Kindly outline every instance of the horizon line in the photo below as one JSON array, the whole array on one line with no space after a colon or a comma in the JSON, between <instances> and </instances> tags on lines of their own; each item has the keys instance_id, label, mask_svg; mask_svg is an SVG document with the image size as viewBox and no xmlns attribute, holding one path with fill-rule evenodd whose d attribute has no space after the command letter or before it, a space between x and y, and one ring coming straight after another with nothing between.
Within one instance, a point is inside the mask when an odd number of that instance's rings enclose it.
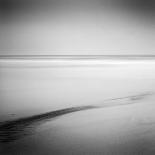
<instances>
[{"instance_id":1,"label":"horizon line","mask_svg":"<svg viewBox=\"0 0 155 155\"><path fill-rule=\"evenodd\" d=\"M31 59L35 60L40 59L48 59L48 60L53 59L60 60L58 59L69 60L87 60L91 59L89 60L100 59L98 60L107 59L114 59L121 60L119 59L135 60L153 60L155 59L155 55L0 55L0 59L2 60L2 59L6 60L4 59L18 60L22 59L23 60L31 60Z\"/></svg>"}]
</instances>

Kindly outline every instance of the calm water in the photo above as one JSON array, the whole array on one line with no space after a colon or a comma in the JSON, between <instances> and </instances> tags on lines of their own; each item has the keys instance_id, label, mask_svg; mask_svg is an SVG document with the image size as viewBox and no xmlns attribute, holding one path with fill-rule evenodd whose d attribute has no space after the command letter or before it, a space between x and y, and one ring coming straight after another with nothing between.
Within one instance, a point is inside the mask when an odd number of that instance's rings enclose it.
<instances>
[{"instance_id":1,"label":"calm water","mask_svg":"<svg viewBox=\"0 0 155 155\"><path fill-rule=\"evenodd\" d=\"M4 133L8 133L11 137L17 134L24 135L18 137L14 140L7 143L1 142L0 148L2 153L7 155L22 154L95 154L154 154L155 136L154 130L155 128L155 106L154 102L155 98L155 76L154 72L155 68L154 61L150 62L136 63L138 62L103 64L85 65L70 64L64 67L60 62L55 65L50 62L41 62L36 65L29 63L18 62L18 63L1 63L0 72L0 118L1 122L8 120L14 120L25 117L24 121L9 124L9 130L1 126L0 131L0 138L5 137ZM58 117L53 114L47 119L41 115L38 120L35 118L32 120L31 116L68 108L81 106L99 106L99 108L91 108L86 110L70 112L66 111L57 112ZM19 127L14 129L14 126Z\"/></svg>"}]
</instances>

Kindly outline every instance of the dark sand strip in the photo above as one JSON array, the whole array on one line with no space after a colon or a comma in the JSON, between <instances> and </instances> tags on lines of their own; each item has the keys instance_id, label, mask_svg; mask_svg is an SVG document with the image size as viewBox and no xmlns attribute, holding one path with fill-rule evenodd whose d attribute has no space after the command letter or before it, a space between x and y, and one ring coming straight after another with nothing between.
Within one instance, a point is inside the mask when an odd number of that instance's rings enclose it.
<instances>
[{"instance_id":1,"label":"dark sand strip","mask_svg":"<svg viewBox=\"0 0 155 155\"><path fill-rule=\"evenodd\" d=\"M75 112L93 109L99 108L103 108L110 107L126 105L130 104L139 103L134 101L145 99L144 98L147 96L152 95L152 93L144 93L137 95L124 97L111 99L105 101L111 101L113 102L111 103L99 104L95 106L91 105L86 106L72 107L54 111L28 117L16 119L16 120L1 122L0 125L0 143L5 143L12 142L28 135L30 135L34 133L34 129L39 125L48 121L67 114ZM129 101L127 102L118 102L120 99L120 101L123 99L127 99ZM116 103L113 103L114 100L118 100L117 101Z\"/></svg>"}]
</instances>

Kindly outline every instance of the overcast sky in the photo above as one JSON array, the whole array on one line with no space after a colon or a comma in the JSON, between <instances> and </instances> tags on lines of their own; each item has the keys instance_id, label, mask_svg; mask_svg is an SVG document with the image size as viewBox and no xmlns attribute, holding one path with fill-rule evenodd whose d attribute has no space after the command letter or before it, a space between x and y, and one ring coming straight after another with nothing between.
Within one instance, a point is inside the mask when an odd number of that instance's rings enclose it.
<instances>
[{"instance_id":1,"label":"overcast sky","mask_svg":"<svg viewBox=\"0 0 155 155\"><path fill-rule=\"evenodd\" d=\"M82 54L100 54L107 55L115 54L113 55L121 54L125 55L132 54L155 54L155 34L154 25L155 3L151 0L143 1L145 0L114 0L77 0L43 0L45 1L37 0L28 1L20 0L6 0L0 3L1 8L0 27L0 55L11 54L42 54L40 55L49 54L53 54L57 55L62 54L69 54L73 55Z\"/></svg>"}]
</instances>

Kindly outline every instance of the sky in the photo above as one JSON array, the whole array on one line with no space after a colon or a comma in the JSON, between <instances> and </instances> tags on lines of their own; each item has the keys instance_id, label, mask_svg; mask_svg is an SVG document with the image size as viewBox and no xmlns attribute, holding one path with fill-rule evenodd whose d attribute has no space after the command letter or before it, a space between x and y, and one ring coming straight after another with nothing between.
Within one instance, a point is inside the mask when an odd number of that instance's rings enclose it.
<instances>
[{"instance_id":1,"label":"sky","mask_svg":"<svg viewBox=\"0 0 155 155\"><path fill-rule=\"evenodd\" d=\"M43 0L45 1L37 0L28 1L20 0L2 0L0 4L0 10L1 14L0 19L0 55L131 55L141 55L154 54L155 48L155 36L154 25L155 3L151 0L144 1L144 0L103 0L56 0Z\"/></svg>"}]
</instances>

